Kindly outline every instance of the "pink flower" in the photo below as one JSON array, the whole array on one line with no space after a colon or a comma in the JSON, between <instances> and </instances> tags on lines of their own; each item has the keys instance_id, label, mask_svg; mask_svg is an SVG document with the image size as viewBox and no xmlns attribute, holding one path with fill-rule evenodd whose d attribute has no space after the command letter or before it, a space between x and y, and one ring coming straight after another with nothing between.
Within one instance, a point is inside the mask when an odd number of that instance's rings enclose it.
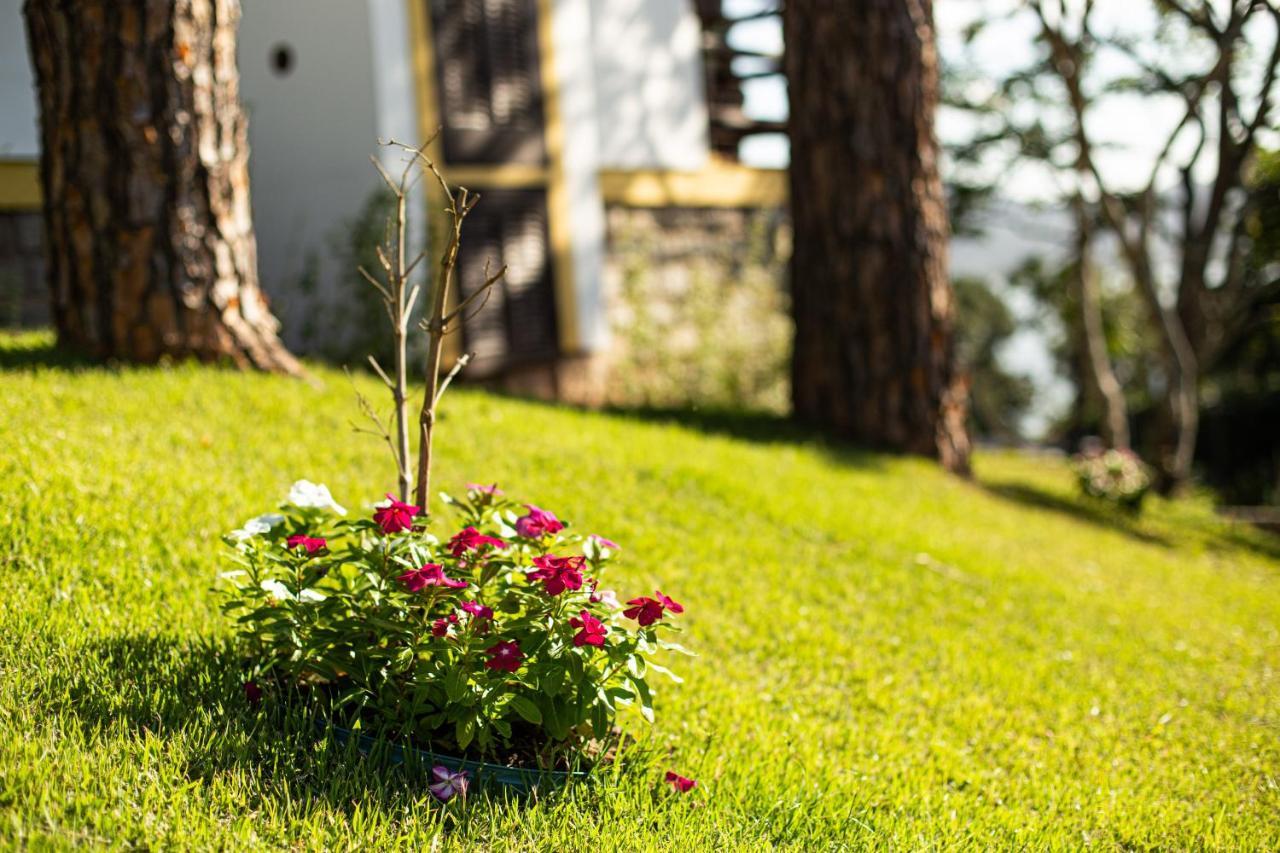
<instances>
[{"instance_id":1,"label":"pink flower","mask_svg":"<svg viewBox=\"0 0 1280 853\"><path fill-rule=\"evenodd\" d=\"M485 485L474 483L470 483L466 485L468 490L491 496L498 496L506 494L498 488L496 484L489 485Z\"/></svg>"},{"instance_id":2,"label":"pink flower","mask_svg":"<svg viewBox=\"0 0 1280 853\"><path fill-rule=\"evenodd\" d=\"M531 504L526 504L529 513L516 520L515 529L520 536L527 538L536 539L546 534L553 534L563 530L564 526L551 511L543 510Z\"/></svg>"},{"instance_id":3,"label":"pink flower","mask_svg":"<svg viewBox=\"0 0 1280 853\"><path fill-rule=\"evenodd\" d=\"M432 768L432 775L435 781L428 786L431 793L441 802L447 802L456 795L461 794L465 795L468 785L468 772L464 770L454 772L443 766L438 765Z\"/></svg>"},{"instance_id":4,"label":"pink flower","mask_svg":"<svg viewBox=\"0 0 1280 853\"><path fill-rule=\"evenodd\" d=\"M589 538L595 541L599 547L604 549L621 550L619 545L611 540L607 539L596 534L591 534Z\"/></svg>"},{"instance_id":5,"label":"pink flower","mask_svg":"<svg viewBox=\"0 0 1280 853\"><path fill-rule=\"evenodd\" d=\"M300 547L304 549L308 555L314 555L327 547L326 539L318 537L310 537L300 534L288 537L286 541L286 545L288 549L292 550Z\"/></svg>"},{"instance_id":6,"label":"pink flower","mask_svg":"<svg viewBox=\"0 0 1280 853\"><path fill-rule=\"evenodd\" d=\"M260 704L263 694L261 687L254 681L250 680L243 683L243 689L246 701L252 707L256 708Z\"/></svg>"},{"instance_id":7,"label":"pink flower","mask_svg":"<svg viewBox=\"0 0 1280 853\"><path fill-rule=\"evenodd\" d=\"M448 635L450 623L446 618L440 618L432 621L431 631L432 635L437 638L442 638Z\"/></svg>"},{"instance_id":8,"label":"pink flower","mask_svg":"<svg viewBox=\"0 0 1280 853\"><path fill-rule=\"evenodd\" d=\"M507 548L507 543L501 539L481 534L474 527L468 526L458 533L449 542L448 547L452 555L456 558L461 558L467 551L477 551L486 546L502 549Z\"/></svg>"},{"instance_id":9,"label":"pink flower","mask_svg":"<svg viewBox=\"0 0 1280 853\"><path fill-rule=\"evenodd\" d=\"M386 506L378 507L373 516L375 522L379 525L385 534L389 535L411 529L413 524L413 518L421 512L421 507L401 502L388 493L386 496L389 502Z\"/></svg>"},{"instance_id":10,"label":"pink flower","mask_svg":"<svg viewBox=\"0 0 1280 853\"><path fill-rule=\"evenodd\" d=\"M512 673L517 671L524 656L517 643L510 641L500 641L484 651L490 656L485 666L490 669Z\"/></svg>"},{"instance_id":11,"label":"pink flower","mask_svg":"<svg viewBox=\"0 0 1280 853\"><path fill-rule=\"evenodd\" d=\"M685 793L696 787L697 783L695 780L682 776L672 771L668 771L665 775L665 781L672 785L673 789L680 793Z\"/></svg>"},{"instance_id":12,"label":"pink flower","mask_svg":"<svg viewBox=\"0 0 1280 853\"><path fill-rule=\"evenodd\" d=\"M475 617L488 620L492 620L494 616L493 610L489 607L482 605L478 602L474 601L466 601L461 605L461 609Z\"/></svg>"},{"instance_id":13,"label":"pink flower","mask_svg":"<svg viewBox=\"0 0 1280 853\"><path fill-rule=\"evenodd\" d=\"M468 582L450 578L445 575L441 565L429 563L418 569L406 571L397 578L412 592L418 592L430 586L442 586L455 589L460 589L468 586Z\"/></svg>"},{"instance_id":14,"label":"pink flower","mask_svg":"<svg viewBox=\"0 0 1280 853\"><path fill-rule=\"evenodd\" d=\"M533 563L538 570L525 575L531 582L544 581L547 594L554 596L561 594L567 589L578 590L583 585L582 568L585 561L584 556L564 557L545 555L533 558Z\"/></svg>"},{"instance_id":15,"label":"pink flower","mask_svg":"<svg viewBox=\"0 0 1280 853\"><path fill-rule=\"evenodd\" d=\"M663 618L664 612L668 610L675 614L683 613L684 607L659 591L655 591L656 599L645 596L629 600L627 604L631 606L624 611L624 617L637 620L641 626L648 626Z\"/></svg>"},{"instance_id":16,"label":"pink flower","mask_svg":"<svg viewBox=\"0 0 1280 853\"><path fill-rule=\"evenodd\" d=\"M573 639L574 645L579 647L586 645L601 647L605 645L605 636L608 632L608 628L597 618L593 616L586 610L581 610L580 617L570 618L569 623L572 627L580 629Z\"/></svg>"}]
</instances>

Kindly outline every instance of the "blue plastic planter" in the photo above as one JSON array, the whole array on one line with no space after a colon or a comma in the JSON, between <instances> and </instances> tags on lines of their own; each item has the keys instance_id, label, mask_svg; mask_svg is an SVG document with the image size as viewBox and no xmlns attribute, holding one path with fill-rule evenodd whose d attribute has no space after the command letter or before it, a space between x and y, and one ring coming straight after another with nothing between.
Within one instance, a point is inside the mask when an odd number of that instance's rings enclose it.
<instances>
[{"instance_id":1,"label":"blue plastic planter","mask_svg":"<svg viewBox=\"0 0 1280 853\"><path fill-rule=\"evenodd\" d=\"M360 734L344 728L319 723L320 727L329 729L336 743L344 746L354 740L357 750L364 755L369 755L380 742L385 747L387 756L393 764L403 764L408 754L427 768L439 765L454 771L466 770L472 783L479 785L494 784L503 786L519 793L526 793L537 787L560 786L571 780L586 779L587 772L548 771L536 769L523 769L458 758L378 740L368 734Z\"/></svg>"}]
</instances>

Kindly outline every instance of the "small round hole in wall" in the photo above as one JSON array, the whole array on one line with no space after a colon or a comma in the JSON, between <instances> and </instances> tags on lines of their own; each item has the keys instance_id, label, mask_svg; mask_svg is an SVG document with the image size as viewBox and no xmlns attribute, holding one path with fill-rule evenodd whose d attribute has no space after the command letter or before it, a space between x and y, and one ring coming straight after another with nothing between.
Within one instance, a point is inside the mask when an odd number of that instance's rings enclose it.
<instances>
[{"instance_id":1,"label":"small round hole in wall","mask_svg":"<svg viewBox=\"0 0 1280 853\"><path fill-rule=\"evenodd\" d=\"M278 76L287 76L293 71L295 64L295 56L293 48L284 42L274 45L270 52L270 65L273 72Z\"/></svg>"}]
</instances>

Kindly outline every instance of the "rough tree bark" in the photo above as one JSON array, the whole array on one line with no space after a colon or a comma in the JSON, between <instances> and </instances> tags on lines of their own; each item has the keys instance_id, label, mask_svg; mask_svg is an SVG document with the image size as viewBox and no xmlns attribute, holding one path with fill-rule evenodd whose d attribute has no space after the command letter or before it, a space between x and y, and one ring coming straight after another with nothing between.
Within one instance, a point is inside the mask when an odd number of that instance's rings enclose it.
<instances>
[{"instance_id":1,"label":"rough tree bark","mask_svg":"<svg viewBox=\"0 0 1280 853\"><path fill-rule=\"evenodd\" d=\"M931 0L865 0L854 5L825 0L788 0L784 7L785 65L790 88L791 194L795 235L791 280L796 335L792 371L795 415L858 442L936 458L953 471L968 471L969 443L965 428L966 391L953 366L953 298L947 271L948 224L933 124L938 96L938 72Z\"/></svg>"},{"instance_id":2,"label":"rough tree bark","mask_svg":"<svg viewBox=\"0 0 1280 853\"><path fill-rule=\"evenodd\" d=\"M239 0L26 0L25 17L39 100L45 226L54 319L61 342L99 357L150 363L165 355L231 360L243 366L296 373L300 367L277 338L278 325L259 286L249 198L247 120L239 102L235 50Z\"/></svg>"}]
</instances>

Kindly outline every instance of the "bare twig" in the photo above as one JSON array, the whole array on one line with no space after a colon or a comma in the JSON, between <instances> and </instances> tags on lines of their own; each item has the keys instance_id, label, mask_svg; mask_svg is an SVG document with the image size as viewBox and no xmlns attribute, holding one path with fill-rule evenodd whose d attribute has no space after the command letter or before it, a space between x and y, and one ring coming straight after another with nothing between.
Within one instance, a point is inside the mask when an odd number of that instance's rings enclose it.
<instances>
[{"instance_id":1,"label":"bare twig","mask_svg":"<svg viewBox=\"0 0 1280 853\"><path fill-rule=\"evenodd\" d=\"M442 382L436 394L437 404L451 382L472 359L475 353L466 353L459 357L454 366Z\"/></svg>"},{"instance_id":2,"label":"bare twig","mask_svg":"<svg viewBox=\"0 0 1280 853\"><path fill-rule=\"evenodd\" d=\"M451 289L455 282L463 222L481 197L464 187L452 188L426 150L428 145L410 146L389 139L385 144L399 149L409 156L409 164L417 167L419 174L431 174L445 202L444 212L450 224L440 252L436 276L432 284L427 315L420 324L428 338L424 396L419 418L419 445L415 500L429 515L430 473L437 405L445 389L470 360L469 354L460 358L448 375L441 380L443 343L449 321L466 315L460 313L481 294L487 294L505 272L505 268L495 276L487 276L484 284L453 311L447 311ZM423 258L421 254L406 264L401 253L398 269L402 276L407 276ZM398 187L399 191L408 189L409 166Z\"/></svg>"}]
</instances>

